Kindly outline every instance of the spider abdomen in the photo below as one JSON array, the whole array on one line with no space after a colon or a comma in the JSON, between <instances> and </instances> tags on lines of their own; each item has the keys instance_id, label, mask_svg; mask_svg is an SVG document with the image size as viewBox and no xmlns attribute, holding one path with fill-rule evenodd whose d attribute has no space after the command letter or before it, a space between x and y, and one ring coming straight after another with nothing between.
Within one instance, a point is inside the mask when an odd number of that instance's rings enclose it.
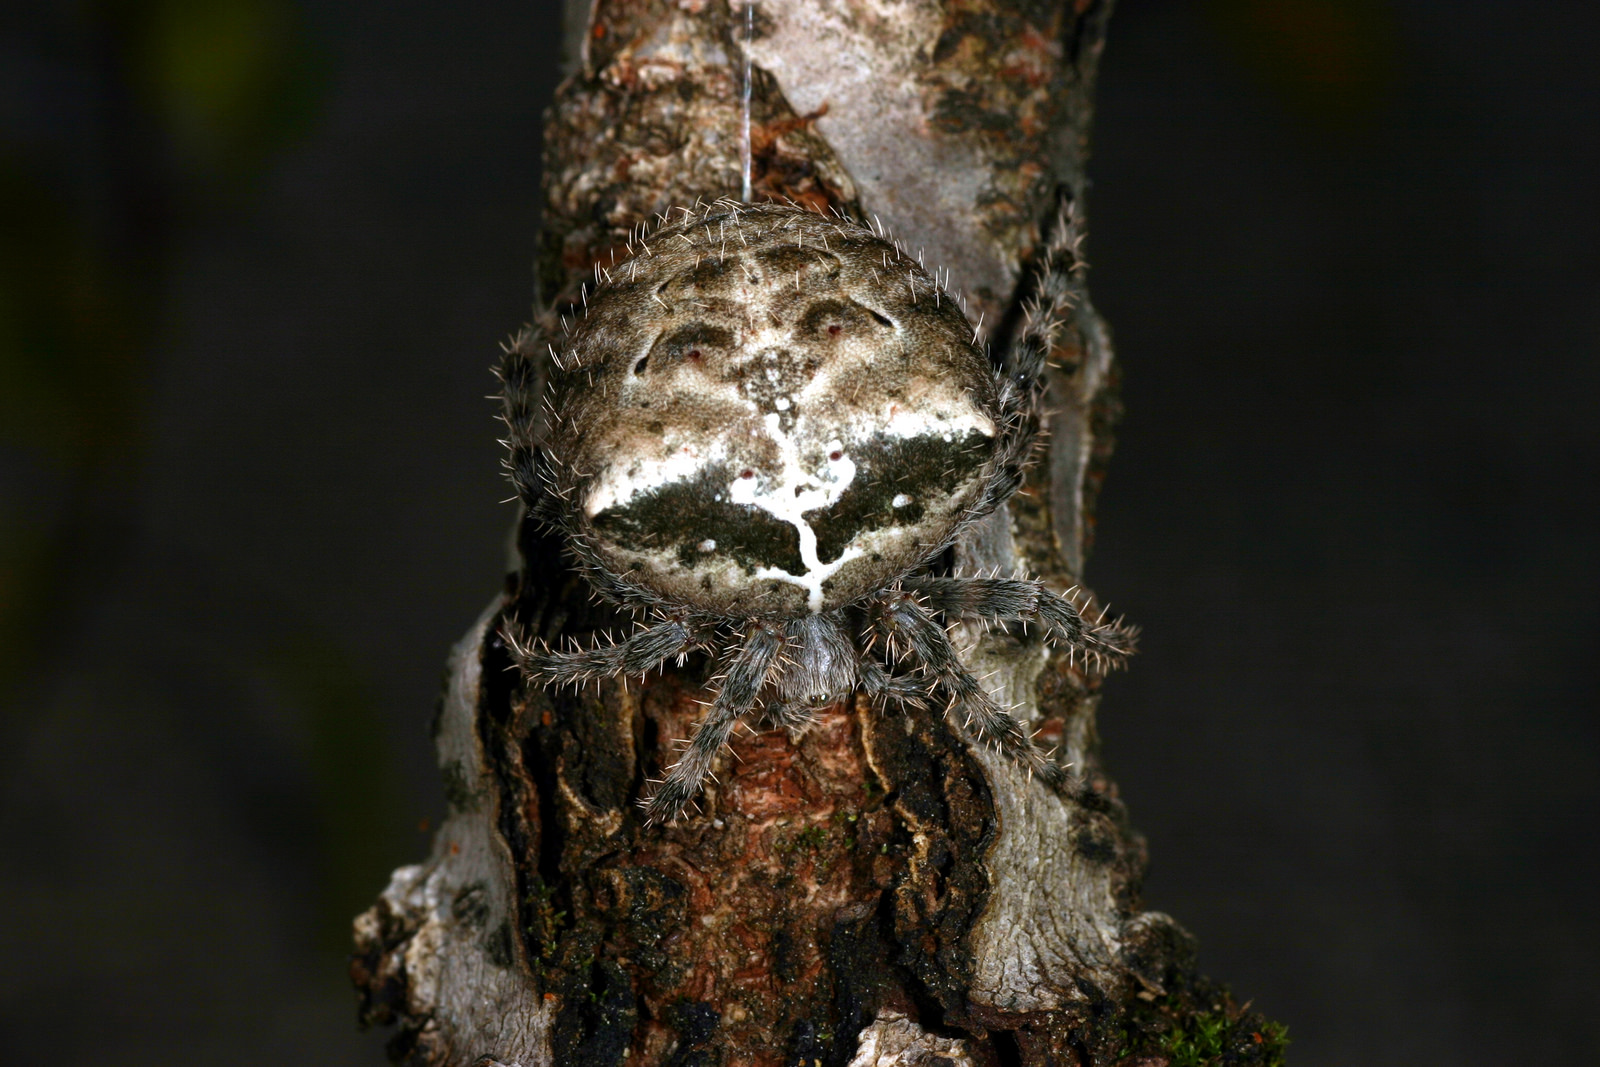
<instances>
[{"instance_id":1,"label":"spider abdomen","mask_svg":"<svg viewBox=\"0 0 1600 1067\"><path fill-rule=\"evenodd\" d=\"M790 208L759 207L708 213L652 235L648 248L609 272L558 358L552 389L555 423L545 447L561 490L563 527L608 572L663 598L727 616L791 616L830 610L871 593L924 560L973 506L991 472L1001 416L995 375L956 304L897 249L862 227Z\"/></svg>"}]
</instances>

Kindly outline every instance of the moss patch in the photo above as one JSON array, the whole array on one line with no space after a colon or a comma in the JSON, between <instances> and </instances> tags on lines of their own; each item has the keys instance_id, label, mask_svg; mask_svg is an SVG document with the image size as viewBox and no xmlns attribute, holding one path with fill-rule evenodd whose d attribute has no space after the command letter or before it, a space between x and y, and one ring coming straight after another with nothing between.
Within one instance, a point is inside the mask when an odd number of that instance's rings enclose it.
<instances>
[{"instance_id":1,"label":"moss patch","mask_svg":"<svg viewBox=\"0 0 1600 1067\"><path fill-rule=\"evenodd\" d=\"M1287 1028L1236 1003L1226 988L1199 977L1176 991L1152 1001L1140 1001L1128 1011L1121 1026L1123 1051L1118 1063L1160 1061L1169 1067L1286 1067Z\"/></svg>"}]
</instances>

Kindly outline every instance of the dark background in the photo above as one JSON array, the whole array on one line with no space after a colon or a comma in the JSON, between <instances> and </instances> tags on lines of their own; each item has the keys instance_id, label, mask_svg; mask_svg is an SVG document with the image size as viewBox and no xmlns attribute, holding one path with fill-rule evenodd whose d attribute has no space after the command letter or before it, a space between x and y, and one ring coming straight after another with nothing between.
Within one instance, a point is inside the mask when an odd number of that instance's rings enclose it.
<instances>
[{"instance_id":1,"label":"dark background","mask_svg":"<svg viewBox=\"0 0 1600 1067\"><path fill-rule=\"evenodd\" d=\"M557 11L534 0L463 5L267 0L8 5L0 58L0 1041L8 1063L381 1063L381 1038L358 1034L342 967L349 923L398 864L421 860L442 803L426 732L445 652L497 588L510 518L488 400L497 341L528 317L538 194L538 121L556 80ZM1401 0L1124 0L1103 66L1092 199L1094 293L1118 332L1128 412L1104 497L1091 583L1147 630L1142 657L1109 685L1102 721L1108 759L1155 856L1146 898L1200 935L1204 968L1290 1027L1296 1065L1587 1064L1599 1061L1595 538L1600 252L1600 4Z\"/></svg>"}]
</instances>

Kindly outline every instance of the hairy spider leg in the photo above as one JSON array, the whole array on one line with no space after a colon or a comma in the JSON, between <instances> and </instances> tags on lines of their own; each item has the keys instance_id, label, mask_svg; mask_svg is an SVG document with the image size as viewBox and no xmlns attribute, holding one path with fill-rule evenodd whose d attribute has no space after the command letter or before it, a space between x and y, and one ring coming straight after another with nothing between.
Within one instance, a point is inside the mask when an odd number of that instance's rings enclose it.
<instances>
[{"instance_id":1,"label":"hairy spider leg","mask_svg":"<svg viewBox=\"0 0 1600 1067\"><path fill-rule=\"evenodd\" d=\"M891 701L920 708L926 706L929 694L926 683L914 677L892 674L869 656L863 655L858 666L858 671L862 688L873 701L881 707Z\"/></svg>"},{"instance_id":2,"label":"hairy spider leg","mask_svg":"<svg viewBox=\"0 0 1600 1067\"><path fill-rule=\"evenodd\" d=\"M1083 238L1082 220L1075 204L1062 205L1055 224L1032 276L1032 292L1023 304L1021 322L1001 361L1002 384L1000 402L1003 415L1000 432L996 440L997 456L995 473L969 515L946 543L952 543L966 528L1003 505L1021 488L1026 470L1039 439L1040 410L1043 400L1045 366L1060 342L1062 330L1080 299L1085 265L1078 251Z\"/></svg>"},{"instance_id":3,"label":"hairy spider leg","mask_svg":"<svg viewBox=\"0 0 1600 1067\"><path fill-rule=\"evenodd\" d=\"M910 594L898 593L885 600L881 623L899 630L909 644L913 656L950 696L946 714L978 741L990 744L1049 784L1057 785L1065 780L1065 770L1036 745L1021 723L995 702L961 663L942 626Z\"/></svg>"},{"instance_id":4,"label":"hairy spider leg","mask_svg":"<svg viewBox=\"0 0 1600 1067\"><path fill-rule=\"evenodd\" d=\"M613 677L619 674L643 675L700 642L702 636L684 620L671 617L643 629L623 640L600 644L592 648L564 651L535 650L514 640L509 641L514 654L527 674L552 685L582 684L597 678Z\"/></svg>"},{"instance_id":5,"label":"hairy spider leg","mask_svg":"<svg viewBox=\"0 0 1600 1067\"><path fill-rule=\"evenodd\" d=\"M1022 319L1008 354L1007 371L1030 388L1040 381L1046 363L1059 342L1062 329L1083 298L1083 284L1087 266L1080 253L1084 237L1083 220L1078 204L1064 195L1057 216L1031 277L1031 291L1022 306Z\"/></svg>"},{"instance_id":6,"label":"hairy spider leg","mask_svg":"<svg viewBox=\"0 0 1600 1067\"><path fill-rule=\"evenodd\" d=\"M646 823L655 824L673 819L699 791L716 755L727 741L738 722L751 711L774 668L785 643L781 630L766 623L756 623L750 627L706 716L698 723L682 757L670 768L653 794L643 802Z\"/></svg>"},{"instance_id":7,"label":"hairy spider leg","mask_svg":"<svg viewBox=\"0 0 1600 1067\"><path fill-rule=\"evenodd\" d=\"M766 709L765 718L771 724L787 731L792 739L797 738L816 722L817 717L814 709L802 703L773 701Z\"/></svg>"},{"instance_id":8,"label":"hairy spider leg","mask_svg":"<svg viewBox=\"0 0 1600 1067\"><path fill-rule=\"evenodd\" d=\"M1048 589L1038 579L916 576L905 579L904 588L918 596L932 611L951 616L998 621L1018 620L1042 623L1049 633L1104 670L1121 666L1136 648L1137 630L1119 623L1089 622L1069 599Z\"/></svg>"},{"instance_id":9,"label":"hairy spider leg","mask_svg":"<svg viewBox=\"0 0 1600 1067\"><path fill-rule=\"evenodd\" d=\"M1138 628L1118 622L1106 623L1103 615L1093 623L1084 617L1070 599L1041 587L1038 615L1054 635L1059 635L1078 651L1082 651L1102 671L1124 666L1137 647ZM1076 639L1071 635L1074 627L1078 629Z\"/></svg>"},{"instance_id":10,"label":"hairy spider leg","mask_svg":"<svg viewBox=\"0 0 1600 1067\"><path fill-rule=\"evenodd\" d=\"M537 461L537 447L532 428L536 423L544 383L536 352L544 333L536 327L527 327L517 335L495 372L502 384L502 406L501 419L507 427L507 438L502 442L509 450L502 464L519 495L531 505L540 497L540 480Z\"/></svg>"}]
</instances>

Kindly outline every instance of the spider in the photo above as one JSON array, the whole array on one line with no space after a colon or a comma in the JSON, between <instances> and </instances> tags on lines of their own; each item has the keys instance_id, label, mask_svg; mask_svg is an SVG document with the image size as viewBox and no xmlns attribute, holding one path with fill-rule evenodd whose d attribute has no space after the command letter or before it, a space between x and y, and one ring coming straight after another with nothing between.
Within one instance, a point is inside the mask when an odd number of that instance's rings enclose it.
<instances>
[{"instance_id":1,"label":"spider","mask_svg":"<svg viewBox=\"0 0 1600 1067\"><path fill-rule=\"evenodd\" d=\"M1114 667L1133 651L1135 630L1114 622L1086 620L1072 600L1029 578L939 576L930 569L963 532L1006 502L1018 490L1038 433L1041 371L1069 302L1070 226L1051 243L1013 344L998 368L976 344L976 332L950 293L880 231L792 206L719 202L631 236L628 259L597 274L561 344L543 360L531 330L520 335L501 366L510 477L529 512L558 535L598 595L640 619L631 637L561 650L506 635L527 678L554 686L649 672L696 649L720 655L719 689L678 759L643 802L647 824L671 820L696 796L736 724L754 713L796 732L859 688L876 700L919 704L938 698L973 739L994 746L1047 782L1059 785L1066 772L963 666L947 634L945 619L1034 623L1097 668Z\"/></svg>"}]
</instances>

